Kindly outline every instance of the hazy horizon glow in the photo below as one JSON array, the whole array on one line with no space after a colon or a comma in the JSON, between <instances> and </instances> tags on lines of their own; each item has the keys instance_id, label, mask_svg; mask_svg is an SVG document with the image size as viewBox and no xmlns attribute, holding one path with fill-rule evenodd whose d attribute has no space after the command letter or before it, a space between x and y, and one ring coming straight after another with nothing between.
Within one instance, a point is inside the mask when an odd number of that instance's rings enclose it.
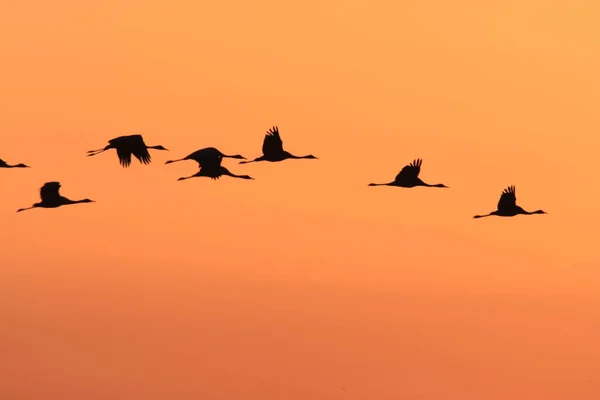
<instances>
[{"instance_id":1,"label":"hazy horizon glow","mask_svg":"<svg viewBox=\"0 0 600 400\"><path fill-rule=\"evenodd\" d=\"M0 108L0 157L11 164L26 163L31 169L1 169L0 292L0 399L15 400L287 399L597 400L600 392L596 370L600 364L600 258L595 241L600 233L600 194L596 189L600 94L598 4L562 1L446 2L308 0L294 5L270 0L203 3L189 1L59 2L6 3L0 16ZM236 159L222 163L235 174L249 174L257 180L198 178L176 181L197 171L195 161L164 164L208 145L250 159L260 156L264 132L277 124L286 149L296 155L315 154L319 159L240 165ZM162 145L171 151L151 151L152 165L121 168L114 151L88 158L85 151L102 147L114 136L142 133L148 145ZM369 182L388 182L414 158L423 158L421 177L428 183L445 183L450 189L367 187ZM91 198L97 203L15 213L39 201L38 190L46 181L60 181L62 194L72 199ZM515 184L518 203L527 210L544 209L548 215L472 219L493 210L504 187Z\"/></svg>"}]
</instances>

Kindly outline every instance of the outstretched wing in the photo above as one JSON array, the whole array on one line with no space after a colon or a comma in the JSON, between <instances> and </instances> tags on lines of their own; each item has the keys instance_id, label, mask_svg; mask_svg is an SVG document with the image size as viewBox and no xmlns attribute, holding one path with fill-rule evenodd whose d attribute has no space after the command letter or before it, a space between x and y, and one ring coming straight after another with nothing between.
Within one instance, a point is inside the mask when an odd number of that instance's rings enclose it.
<instances>
[{"instance_id":1,"label":"outstretched wing","mask_svg":"<svg viewBox=\"0 0 600 400\"><path fill-rule=\"evenodd\" d=\"M130 135L129 138L128 144L131 152L141 163L146 164L151 164L151 157L146 145L144 141L142 136L138 134Z\"/></svg>"},{"instance_id":2,"label":"outstretched wing","mask_svg":"<svg viewBox=\"0 0 600 400\"><path fill-rule=\"evenodd\" d=\"M137 148L132 150L133 155L142 163L147 165L151 163L151 156L146 147L142 148Z\"/></svg>"},{"instance_id":3,"label":"outstretched wing","mask_svg":"<svg viewBox=\"0 0 600 400\"><path fill-rule=\"evenodd\" d=\"M43 202L50 202L60 197L59 190L61 186L59 182L47 182L41 187L40 192L40 197Z\"/></svg>"},{"instance_id":4,"label":"outstretched wing","mask_svg":"<svg viewBox=\"0 0 600 400\"><path fill-rule=\"evenodd\" d=\"M131 163L131 159L132 149L131 143L136 140L135 138L139 136L141 140L141 135L128 135L115 138L108 141L112 148L116 149L120 164L124 167L129 167Z\"/></svg>"},{"instance_id":5,"label":"outstretched wing","mask_svg":"<svg viewBox=\"0 0 600 400\"><path fill-rule=\"evenodd\" d=\"M508 209L512 208L516 206L516 195L515 186L509 186L508 188L504 189L499 200L497 207L498 210Z\"/></svg>"},{"instance_id":6,"label":"outstretched wing","mask_svg":"<svg viewBox=\"0 0 600 400\"><path fill-rule=\"evenodd\" d=\"M185 158L187 159L196 161L200 166L207 165L218 161L220 164L220 160L216 159L222 159L223 154L220 151L213 147L207 147L209 148L204 148L196 151L196 152L190 154Z\"/></svg>"},{"instance_id":7,"label":"outstretched wing","mask_svg":"<svg viewBox=\"0 0 600 400\"><path fill-rule=\"evenodd\" d=\"M125 144L126 143L129 141L130 136L121 136L109 140L108 143L114 147Z\"/></svg>"},{"instance_id":8,"label":"outstretched wing","mask_svg":"<svg viewBox=\"0 0 600 400\"><path fill-rule=\"evenodd\" d=\"M263 155L271 154L276 153L281 153L283 150L283 143L280 137L279 131L277 126L273 126L266 134L263 143L262 149Z\"/></svg>"},{"instance_id":9,"label":"outstretched wing","mask_svg":"<svg viewBox=\"0 0 600 400\"><path fill-rule=\"evenodd\" d=\"M194 152L187 156L187 158L193 159L198 158L211 157L222 156L222 154L220 151L213 147L207 147L198 150Z\"/></svg>"},{"instance_id":10,"label":"outstretched wing","mask_svg":"<svg viewBox=\"0 0 600 400\"><path fill-rule=\"evenodd\" d=\"M131 163L131 152L129 148L125 146L118 146L120 147L116 147L117 154L121 165L124 167L129 167Z\"/></svg>"},{"instance_id":11,"label":"outstretched wing","mask_svg":"<svg viewBox=\"0 0 600 400\"><path fill-rule=\"evenodd\" d=\"M132 143L133 143L137 142L145 145L143 138L144 137L140 134L131 134L133 135L124 136Z\"/></svg>"},{"instance_id":12,"label":"outstretched wing","mask_svg":"<svg viewBox=\"0 0 600 400\"><path fill-rule=\"evenodd\" d=\"M7 164L4 160L0 159L0 167L6 167L7 165Z\"/></svg>"},{"instance_id":13,"label":"outstretched wing","mask_svg":"<svg viewBox=\"0 0 600 400\"><path fill-rule=\"evenodd\" d=\"M199 161L200 167L200 171L202 171L203 175L209 177L213 179L218 179L223 173L223 167L221 166L222 156L218 156L216 157L208 157L203 159L201 165Z\"/></svg>"},{"instance_id":14,"label":"outstretched wing","mask_svg":"<svg viewBox=\"0 0 600 400\"><path fill-rule=\"evenodd\" d=\"M408 165L404 166L400 172L396 175L396 181L403 180L411 180L417 178L420 172L420 168L422 164L422 159L417 159Z\"/></svg>"},{"instance_id":15,"label":"outstretched wing","mask_svg":"<svg viewBox=\"0 0 600 400\"><path fill-rule=\"evenodd\" d=\"M205 169L216 170L220 169L223 157L219 156L215 156L217 157L204 157L200 160L196 160L199 164L201 169Z\"/></svg>"}]
</instances>

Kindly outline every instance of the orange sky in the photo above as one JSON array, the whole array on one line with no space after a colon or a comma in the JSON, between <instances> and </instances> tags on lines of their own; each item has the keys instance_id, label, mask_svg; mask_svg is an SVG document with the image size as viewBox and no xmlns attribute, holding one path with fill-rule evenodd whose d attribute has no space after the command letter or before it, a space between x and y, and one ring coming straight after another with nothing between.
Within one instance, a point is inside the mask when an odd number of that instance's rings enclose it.
<instances>
[{"instance_id":1,"label":"orange sky","mask_svg":"<svg viewBox=\"0 0 600 400\"><path fill-rule=\"evenodd\" d=\"M271 0L209 2L144 0L91 2L61 1L5 2L0 13L0 157L10 163L27 163L33 169L0 170L2 221L0 232L0 398L10 400L164 400L269 400L390 399L465 400L593 400L600 398L600 254L597 247L600 193L597 187L599 133L600 5L592 1L474 1L309 0L289 3ZM232 172L256 177L255 182L233 179L175 181L197 170L193 161L164 166L164 162L207 146L252 158L259 156L265 130L278 124L286 149L297 155L314 154L320 159L238 165L236 159L223 162ZM163 144L170 152L153 151L153 164L121 169L114 150L89 159L84 152L104 146L111 137L140 132L149 145ZM58 179L65 197L95 199L98 203L15 214L16 209L37 202L40 185ZM421 177L429 183L445 183L450 189L368 188L368 182L389 182L401 168L416 157L424 158ZM517 202L527 210L545 209L545 216L472 220L472 215L492 211L504 186L517 185Z\"/></svg>"}]
</instances>

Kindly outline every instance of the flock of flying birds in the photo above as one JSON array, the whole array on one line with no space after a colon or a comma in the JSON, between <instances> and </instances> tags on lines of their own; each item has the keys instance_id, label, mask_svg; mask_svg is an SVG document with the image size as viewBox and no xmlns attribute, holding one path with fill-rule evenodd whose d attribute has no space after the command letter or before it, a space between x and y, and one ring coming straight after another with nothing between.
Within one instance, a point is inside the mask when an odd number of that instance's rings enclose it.
<instances>
[{"instance_id":1,"label":"flock of flying birds","mask_svg":"<svg viewBox=\"0 0 600 400\"><path fill-rule=\"evenodd\" d=\"M208 177L216 180L224 175L242 179L255 179L247 175L236 175L221 165L223 158L243 159L240 164L263 161L278 162L288 159L317 159L314 155L296 156L284 150L278 128L274 126L265 135L262 147L262 156L249 161L241 155L228 155L224 154L214 147L209 147L198 150L180 159L167 161L166 164L188 160L196 161L200 168L198 172L190 176L177 179L183 180L195 177ZM137 157L141 164L151 164L151 156L147 149L168 150L161 145L149 146L145 144L142 135L134 134L111 139L104 148L88 151L88 156L94 156L110 149L115 149L121 165L128 168L131 164L131 156ZM422 163L422 159L417 159L403 168L390 183L370 183L369 186L392 186L410 188L420 186L442 188L448 188L443 184L427 184L419 178ZM28 208L20 208L17 212L37 208L55 208L66 205L95 202L89 199L71 200L62 196L59 191L61 186L59 182L46 182L40 190L41 201ZM475 215L474 218L493 216L511 217L516 215L547 214L542 210L528 212L516 204L515 186L508 186L501 194L496 210L484 215ZM0 159L0 168L30 168L24 164L10 165Z\"/></svg>"}]
</instances>

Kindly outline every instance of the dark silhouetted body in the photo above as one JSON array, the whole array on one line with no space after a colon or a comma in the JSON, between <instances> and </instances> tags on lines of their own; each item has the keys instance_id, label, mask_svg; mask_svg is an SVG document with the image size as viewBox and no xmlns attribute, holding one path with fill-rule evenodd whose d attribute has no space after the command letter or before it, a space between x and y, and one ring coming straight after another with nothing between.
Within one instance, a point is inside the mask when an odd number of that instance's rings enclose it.
<instances>
[{"instance_id":1,"label":"dark silhouetted body","mask_svg":"<svg viewBox=\"0 0 600 400\"><path fill-rule=\"evenodd\" d=\"M21 164L11 165L7 164L4 160L0 159L0 168L30 168L30 167L24 164L20 163Z\"/></svg>"},{"instance_id":2,"label":"dark silhouetted body","mask_svg":"<svg viewBox=\"0 0 600 400\"><path fill-rule=\"evenodd\" d=\"M255 179L247 175L237 175L232 173L227 169L221 165L222 157L218 156L217 157L209 158L207 157L202 159L202 163L199 170L196 174L186 177L182 177L177 180L179 181L196 177L208 177L216 180L217 179L224 175L236 178L245 179Z\"/></svg>"},{"instance_id":3,"label":"dark silhouetted body","mask_svg":"<svg viewBox=\"0 0 600 400\"><path fill-rule=\"evenodd\" d=\"M278 128L275 126L265 133L262 149L263 155L250 161L241 161L240 164L263 161L276 162L282 161L288 159L314 159L318 158L312 155L298 156L293 155L283 149L283 143L279 133Z\"/></svg>"},{"instance_id":4,"label":"dark silhouetted body","mask_svg":"<svg viewBox=\"0 0 600 400\"><path fill-rule=\"evenodd\" d=\"M135 135L122 136L109 140L109 145L108 145L102 149L88 151L88 156L93 156L110 149L116 149L120 164L124 167L129 167L131 163L131 155L135 156L140 162L147 165L151 163L151 157L147 149L168 150L161 145L153 146L147 146L144 141L142 135L134 134Z\"/></svg>"},{"instance_id":5,"label":"dark silhouetted body","mask_svg":"<svg viewBox=\"0 0 600 400\"><path fill-rule=\"evenodd\" d=\"M538 210L531 212L526 211L522 208L516 204L516 195L515 186L509 186L508 188L504 189L502 193L497 206L497 210L485 215L476 215L472 218L478 218L487 217L492 215L506 217L512 217L520 214L524 215L541 214L546 214L546 212L542 210Z\"/></svg>"},{"instance_id":6,"label":"dark silhouetted body","mask_svg":"<svg viewBox=\"0 0 600 400\"><path fill-rule=\"evenodd\" d=\"M226 158L243 159L245 160L246 158L239 154L233 155L228 155L224 154L217 149L213 147L208 147L196 151L183 158L175 160L170 160L164 163L168 164L181 161L190 160L196 161L201 167L205 161L209 161L216 159L217 157Z\"/></svg>"},{"instance_id":7,"label":"dark silhouetted body","mask_svg":"<svg viewBox=\"0 0 600 400\"><path fill-rule=\"evenodd\" d=\"M401 171L397 175L394 181L387 183L383 183L379 184L375 183L371 183L367 186L395 186L399 187L410 188L418 186L433 187L444 188L448 188L443 184L428 184L422 181L419 177L420 170L422 163L422 159L417 159L410 164L403 167Z\"/></svg>"},{"instance_id":8,"label":"dark silhouetted body","mask_svg":"<svg viewBox=\"0 0 600 400\"><path fill-rule=\"evenodd\" d=\"M61 206L82 203L89 203L94 201L89 199L77 200L71 200L67 198L60 195L59 190L61 186L59 182L47 182L41 187L40 192L40 197L42 201L38 203L33 204L33 207L23 208L16 211L19 212L35 208L56 208Z\"/></svg>"}]
</instances>

